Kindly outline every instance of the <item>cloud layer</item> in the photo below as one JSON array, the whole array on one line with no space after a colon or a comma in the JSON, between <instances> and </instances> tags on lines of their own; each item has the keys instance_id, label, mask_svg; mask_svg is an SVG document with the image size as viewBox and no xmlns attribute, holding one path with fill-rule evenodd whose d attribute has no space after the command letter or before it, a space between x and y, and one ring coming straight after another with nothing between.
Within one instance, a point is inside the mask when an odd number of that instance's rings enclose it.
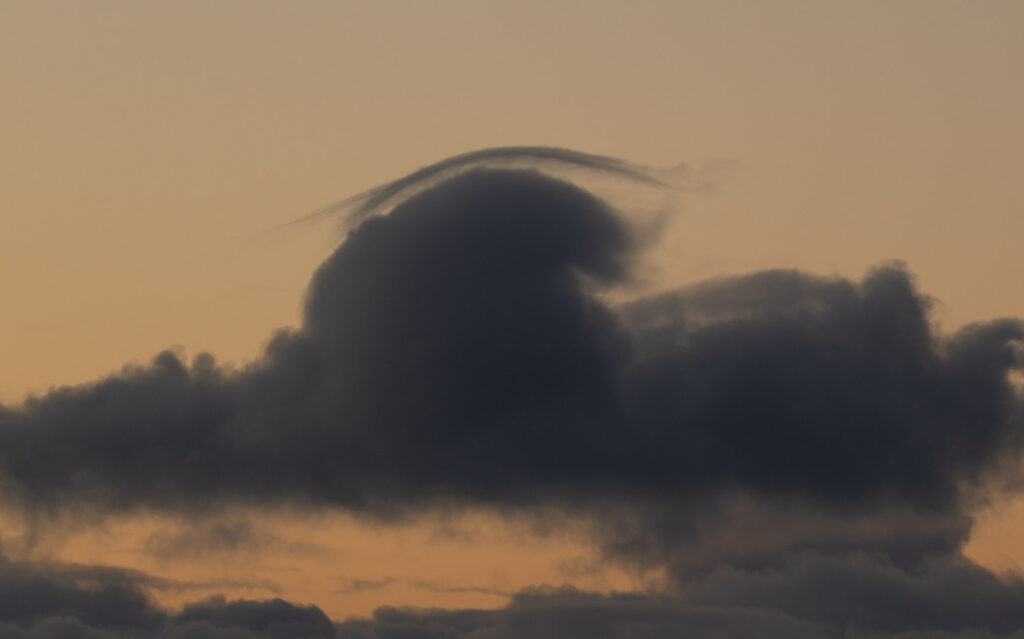
<instances>
[{"instance_id":1,"label":"cloud layer","mask_svg":"<svg viewBox=\"0 0 1024 639\"><path fill-rule=\"evenodd\" d=\"M193 604L175 615L162 610L151 601L145 590L188 586L153 578L138 572L102 566L83 566L12 561L0 555L0 639L131 639L143 637L233 639L323 638L334 637L333 625L319 609L311 606L297 606L279 599L264 601L230 601L213 599Z\"/></svg>"},{"instance_id":2,"label":"cloud layer","mask_svg":"<svg viewBox=\"0 0 1024 639\"><path fill-rule=\"evenodd\" d=\"M563 591L522 595L501 612L381 612L375 620L340 625L344 637L732 636L758 627L760 636L817 636L849 627L865 632L983 629L1005 634L1024 628L1020 583L1003 582L960 556L980 489L1016 467L1024 440L1024 405L1009 376L1021 367L1022 321L1001 319L942 335L929 320L930 303L901 264L879 266L859 282L779 270L721 279L623 305L610 305L605 294L629 283L630 265L643 248L627 217L582 189L533 171L467 167L517 152L459 155L360 198L358 224L312 278L301 328L275 334L262 358L240 372L223 371L207 353L187 364L171 352L92 385L59 389L0 411L0 477L11 500L36 515L65 510L119 512L143 508L198 512L231 504L296 503L337 507L381 517L459 504L528 513L548 509L585 521L608 558L668 570L672 595L601 598ZM245 606L222 603L184 613L194 623L217 624ZM603 159L600 167L636 178L641 171ZM563 151L554 158L577 163L590 157Z\"/></svg>"},{"instance_id":3,"label":"cloud layer","mask_svg":"<svg viewBox=\"0 0 1024 639\"><path fill-rule=\"evenodd\" d=\"M675 592L598 595L567 588L540 588L517 593L506 607L495 610L439 610L380 608L370 618L332 622L316 606L298 605L279 599L261 601L210 599L188 605L174 614L153 605L143 588L174 587L140 573L105 567L72 566L0 560L0 639L30 639L82 637L93 639L173 638L246 639L380 639L409 636L422 639L623 638L652 639L672 636L793 638L950 637L969 638L1024 637L1024 582L1002 580L964 560L944 559L916 571L904 571L877 559L832 557L810 553L769 571L720 570L700 583Z\"/></svg>"}]
</instances>

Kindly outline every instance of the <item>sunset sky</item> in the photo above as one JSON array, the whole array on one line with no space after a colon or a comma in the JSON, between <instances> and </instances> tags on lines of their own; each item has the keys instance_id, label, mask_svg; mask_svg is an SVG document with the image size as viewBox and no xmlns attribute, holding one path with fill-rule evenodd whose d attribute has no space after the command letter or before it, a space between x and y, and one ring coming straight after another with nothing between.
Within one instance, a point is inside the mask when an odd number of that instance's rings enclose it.
<instances>
[{"instance_id":1,"label":"sunset sky","mask_svg":"<svg viewBox=\"0 0 1024 639\"><path fill-rule=\"evenodd\" d=\"M1024 323L1024 140L1024 2L344 2L336 1L18 2L0 2L0 291L0 637L430 638L473 639L694 636L1009 637L1024 632L1024 497L1017 496L1024 439Z\"/></svg>"}]
</instances>

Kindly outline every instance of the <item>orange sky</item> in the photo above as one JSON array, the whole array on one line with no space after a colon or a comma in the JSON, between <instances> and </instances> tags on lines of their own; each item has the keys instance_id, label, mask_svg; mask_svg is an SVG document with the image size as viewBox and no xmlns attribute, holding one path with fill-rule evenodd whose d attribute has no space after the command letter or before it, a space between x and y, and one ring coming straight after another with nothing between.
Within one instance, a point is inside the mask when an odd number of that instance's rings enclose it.
<instances>
[{"instance_id":1,"label":"orange sky","mask_svg":"<svg viewBox=\"0 0 1024 639\"><path fill-rule=\"evenodd\" d=\"M5 3L0 9L0 220L0 284L5 300L0 318L0 401L12 403L51 386L88 381L172 345L242 364L256 356L275 327L295 325L307 278L340 237L327 225L268 231L319 207L457 152L506 144L553 145L616 156L650 166L690 165L704 189L683 191L673 203L673 223L644 284L654 289L722 273L783 265L856 277L881 260L905 259L924 291L938 298L936 317L945 327L1024 312L1020 281L1024 227L1024 83L1019 82L1024 4L1013 2L774 2L516 3L138 2L99 0L87 3ZM570 570L589 554L581 539L539 538L487 519L471 550L423 525L383 532L332 515L282 526L272 515L257 514L266 547L169 563L146 551L146 538L167 526L147 517L47 534L32 556L130 566L179 579L223 579L282 585L294 600L316 603L333 615L368 612L377 603L498 606L502 597L468 591L442 593L423 585L511 590L533 583L569 581L598 590L640 583L617 568ZM1016 540L1024 523L1024 506L1016 504L984 517L969 551L987 564L1003 568L1024 565L1024 550ZM391 580L356 592L351 583ZM163 593L172 604L195 593Z\"/></svg>"},{"instance_id":2,"label":"orange sky","mask_svg":"<svg viewBox=\"0 0 1024 639\"><path fill-rule=\"evenodd\" d=\"M213 524L253 531L251 542L232 549L222 545L200 553L177 552L172 540L198 527L195 523L162 516L117 517L99 525L83 526L78 522L45 531L30 550L24 549L21 527L12 519L5 519L4 552L14 558L132 567L179 583L148 591L160 602L172 607L216 594L255 599L283 596L294 602L316 604L334 619L368 614L379 605L498 608L508 603L507 595L529 586L570 583L589 590L609 592L656 584L658 577L596 562L580 536L556 531L541 535L527 523L484 514L456 516L454 521L431 519L397 527L369 524L339 513L304 514L281 512L240 512Z\"/></svg>"}]
</instances>

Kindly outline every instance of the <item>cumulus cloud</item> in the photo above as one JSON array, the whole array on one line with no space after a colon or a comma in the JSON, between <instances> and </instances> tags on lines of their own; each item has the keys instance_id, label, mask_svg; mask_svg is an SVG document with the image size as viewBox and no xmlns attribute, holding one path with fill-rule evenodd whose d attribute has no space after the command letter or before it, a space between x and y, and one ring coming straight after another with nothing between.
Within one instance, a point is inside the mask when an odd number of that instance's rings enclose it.
<instances>
[{"instance_id":1,"label":"cumulus cloud","mask_svg":"<svg viewBox=\"0 0 1024 639\"><path fill-rule=\"evenodd\" d=\"M1021 370L1024 324L1016 318L980 323L946 335L930 321L930 302L902 264L879 265L859 281L781 270L711 280L685 289L613 306L605 294L626 285L642 244L628 216L576 186L530 170L489 167L497 159L552 159L655 182L655 177L629 165L569 152L517 148L456 156L342 204L353 207L357 224L312 277L301 327L276 333L260 359L242 371L224 371L205 353L188 364L172 352L94 384L60 389L0 411L0 477L11 500L37 514L64 509L214 511L226 504L296 503L337 507L379 517L457 505L529 513L548 508L585 521L608 558L667 569L674 594L670 600L553 594L518 598L499 612L380 612L375 620L341 625L342 636L667 636L733 636L760 627L762 636L817 636L846 626L884 634L920 630L1015 632L1024 622L1014 610L1022 590L966 562L960 554L981 489L1017 464L1024 441L1024 405L1010 375ZM195 628L227 617L193 613ZM221 530L227 544L245 530ZM877 609L899 601L900 614Z\"/></svg>"},{"instance_id":2,"label":"cumulus cloud","mask_svg":"<svg viewBox=\"0 0 1024 639\"><path fill-rule=\"evenodd\" d=\"M617 499L686 502L726 491L794 499L851 510L897 505L934 512L955 509L962 492L1020 446L1020 405L1007 375L1021 364L1014 344L1024 333L1021 321L1008 320L973 326L950 336L937 334L928 320L928 303L901 266L880 266L859 283L780 270L709 282L691 289L611 308L596 294L625 280L634 245L628 222L606 204L568 184L528 171L476 170L442 183L359 225L313 276L302 328L277 334L262 360L237 375L220 371L207 354L188 365L171 353L92 385L60 389L0 413L0 470L11 491L27 504L90 503L100 509L201 507L219 500L307 499L356 508L414 507L441 499L508 505Z\"/></svg>"}]
</instances>

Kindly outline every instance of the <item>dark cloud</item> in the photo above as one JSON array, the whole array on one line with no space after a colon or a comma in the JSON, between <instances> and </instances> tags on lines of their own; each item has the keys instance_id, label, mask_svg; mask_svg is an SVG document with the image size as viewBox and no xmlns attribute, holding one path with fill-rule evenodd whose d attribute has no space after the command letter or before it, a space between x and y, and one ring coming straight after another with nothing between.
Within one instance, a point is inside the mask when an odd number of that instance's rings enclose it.
<instances>
[{"instance_id":1,"label":"dark cloud","mask_svg":"<svg viewBox=\"0 0 1024 639\"><path fill-rule=\"evenodd\" d=\"M371 620L351 620L338 625L338 639L381 639L395 637L434 639L659 639L670 637L693 637L703 639L734 639L757 637L765 639L903 637L1018 637L1022 635L989 630L984 623L979 627L965 627L954 630L942 629L939 624L928 622L916 629L895 633L877 630L848 623L833 624L762 607L737 605L701 605L682 598L639 595L602 596L565 590L521 595L507 607L499 610L468 610L452 611L385 608L377 610Z\"/></svg>"},{"instance_id":2,"label":"dark cloud","mask_svg":"<svg viewBox=\"0 0 1024 639\"><path fill-rule=\"evenodd\" d=\"M918 573L909 573L863 557L853 561L811 555L793 557L785 568L768 571L740 571L729 569L676 595L627 594L597 595L566 589L544 589L519 593L507 607L497 610L424 610L385 608L376 610L372 619L347 621L338 625L339 639L379 639L390 637L493 639L553 638L564 639L697 637L702 638L779 637L837 638L900 637L1024 637L1024 584L1016 581L1007 583L966 561L934 565Z\"/></svg>"},{"instance_id":3,"label":"dark cloud","mask_svg":"<svg viewBox=\"0 0 1024 639\"><path fill-rule=\"evenodd\" d=\"M682 508L668 504L620 505L604 510L592 525L592 533L607 554L642 568L664 568L673 581L684 582L700 578L723 566L747 570L765 570L779 567L789 553L814 551L834 556L858 554L879 558L904 569L912 569L933 558L955 555L968 539L972 523L971 518L965 514L918 512L906 507L871 509L860 512L823 512L823 508L774 500L735 499L722 502L695 504Z\"/></svg>"},{"instance_id":4,"label":"dark cloud","mask_svg":"<svg viewBox=\"0 0 1024 639\"><path fill-rule=\"evenodd\" d=\"M206 602L189 605L169 622L174 628L167 634L172 637L219 637L228 632L234 632L244 637L243 630L256 636L271 639L299 638L308 639L329 639L334 637L333 625L324 613L314 606L298 606L280 599L264 601L226 601L222 599L213 599Z\"/></svg>"},{"instance_id":5,"label":"dark cloud","mask_svg":"<svg viewBox=\"0 0 1024 639\"><path fill-rule=\"evenodd\" d=\"M956 513L964 487L977 482L1021 445L1019 403L1007 374L1020 364L1014 345L1024 331L1015 319L973 326L948 337L937 333L928 320L928 303L900 266L878 268L859 283L779 270L713 282L613 309L597 293L624 281L634 244L628 223L607 205L571 185L527 171L474 170L442 183L359 225L312 278L302 329L277 334L263 359L239 374L222 373L205 354L188 366L171 353L93 385L60 389L0 413L0 471L24 504L88 504L109 511L136 507L201 508L229 500L303 499L378 511L450 500L506 505L616 501L685 504L726 492L790 499L851 511L896 506Z\"/></svg>"},{"instance_id":6,"label":"dark cloud","mask_svg":"<svg viewBox=\"0 0 1024 639\"><path fill-rule=\"evenodd\" d=\"M173 587L173 582L136 571L104 566L90 566L12 561L0 555L0 639L154 639L158 637L180 639L324 639L335 637L332 622L317 607L295 605L279 599L257 601L213 599L189 605L179 613L172 615L154 604L145 591L154 588Z\"/></svg>"},{"instance_id":7,"label":"dark cloud","mask_svg":"<svg viewBox=\"0 0 1024 639\"><path fill-rule=\"evenodd\" d=\"M252 601L215 598L185 606L181 612L172 614L155 607L131 577L140 574L108 568L46 566L4 560L0 570L0 639L86 638L103 639L330 639L440 638L451 639L640 639L684 636L701 638L786 637L873 639L904 637L1010 638L1024 636L1024 582L998 578L963 559L945 559L908 571L866 556L839 558L811 552L790 555L780 566L763 571L724 567L670 594L630 593L599 595L568 588L536 588L515 594L509 604L498 610L430 610L379 608L371 618L332 622L315 606L298 605L279 599Z\"/></svg>"},{"instance_id":8,"label":"dark cloud","mask_svg":"<svg viewBox=\"0 0 1024 639\"><path fill-rule=\"evenodd\" d=\"M732 607L707 607L691 606L675 598L635 595L599 596L567 589L521 594L505 608L498 610L425 610L390 608L378 609L370 620L353 620L338 624L338 639L383 639L388 638L449 639L648 639L675 637L725 638L753 637L822 638L824 627L775 613Z\"/></svg>"},{"instance_id":9,"label":"dark cloud","mask_svg":"<svg viewBox=\"0 0 1024 639\"><path fill-rule=\"evenodd\" d=\"M850 626L877 632L902 632L910 630L949 630L982 629L1008 634L1024 628L1024 584L1017 578L1000 578L964 559L947 557L928 562L912 570L902 570L886 562L864 556L832 557L811 553L789 557L780 567L759 571L739 571L726 568L688 589L687 600L700 605L732 605L778 612L834 628Z\"/></svg>"},{"instance_id":10,"label":"dark cloud","mask_svg":"<svg viewBox=\"0 0 1024 639\"><path fill-rule=\"evenodd\" d=\"M555 637L556 619L572 619L563 636L732 636L770 627L758 636L804 636L845 626L887 634L924 629L1008 633L1023 626L1012 606L1022 593L960 557L980 490L1017 464L1024 441L1024 405L1009 376L1020 369L1024 322L1002 319L944 334L930 321L930 303L901 264L880 265L860 281L779 270L722 279L615 307L605 299L630 281L630 265L642 248L627 218L586 191L530 170L463 169L505 155L490 151L442 162L353 200L359 223L312 278L301 328L276 333L262 358L240 372L226 372L206 354L187 364L171 352L95 384L58 390L0 411L0 476L11 499L27 510L123 511L141 508L213 513L226 504L292 503L335 506L380 517L457 505L582 516L609 557L667 569L674 599L521 597L501 612L424 613L382 612L374 620L341 626L348 636ZM553 158L637 178L635 168L558 152ZM188 620L197 636L229 617L197 614ZM899 601L901 615L878 609ZM942 608L929 622L923 610Z\"/></svg>"},{"instance_id":11,"label":"dark cloud","mask_svg":"<svg viewBox=\"0 0 1024 639\"><path fill-rule=\"evenodd\" d=\"M0 622L30 628L41 622L54 619L73 619L82 624L93 628L113 630L158 630L162 623L162 617L152 606L137 584L133 582L131 573L113 569L99 568L67 567L63 570L50 568L36 564L19 563L0 556Z\"/></svg>"}]
</instances>

